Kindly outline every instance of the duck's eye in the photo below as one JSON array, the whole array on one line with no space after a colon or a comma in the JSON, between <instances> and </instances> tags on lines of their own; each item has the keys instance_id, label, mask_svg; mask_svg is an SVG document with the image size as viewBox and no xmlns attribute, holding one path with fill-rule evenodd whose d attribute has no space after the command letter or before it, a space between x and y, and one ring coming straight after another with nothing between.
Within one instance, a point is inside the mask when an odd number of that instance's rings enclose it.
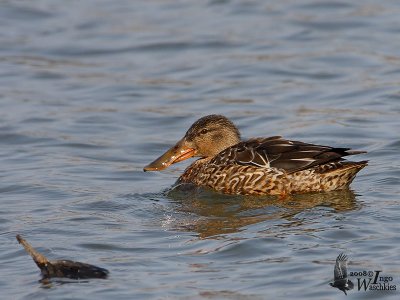
<instances>
[{"instance_id":1,"label":"duck's eye","mask_svg":"<svg viewBox=\"0 0 400 300\"><path fill-rule=\"evenodd\" d=\"M205 134L209 131L206 129L202 129L200 132L200 134Z\"/></svg>"}]
</instances>

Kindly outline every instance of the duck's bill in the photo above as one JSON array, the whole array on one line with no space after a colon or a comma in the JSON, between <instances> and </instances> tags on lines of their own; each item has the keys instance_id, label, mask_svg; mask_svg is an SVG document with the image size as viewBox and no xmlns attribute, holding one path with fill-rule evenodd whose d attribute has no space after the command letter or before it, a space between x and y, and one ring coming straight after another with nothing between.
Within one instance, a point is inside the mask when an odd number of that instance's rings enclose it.
<instances>
[{"instance_id":1,"label":"duck's bill","mask_svg":"<svg viewBox=\"0 0 400 300\"><path fill-rule=\"evenodd\" d=\"M159 171L165 169L173 164L187 159L193 157L196 153L195 149L189 147L185 145L184 141L180 141L173 147L166 152L161 156L143 168L144 171Z\"/></svg>"}]
</instances>

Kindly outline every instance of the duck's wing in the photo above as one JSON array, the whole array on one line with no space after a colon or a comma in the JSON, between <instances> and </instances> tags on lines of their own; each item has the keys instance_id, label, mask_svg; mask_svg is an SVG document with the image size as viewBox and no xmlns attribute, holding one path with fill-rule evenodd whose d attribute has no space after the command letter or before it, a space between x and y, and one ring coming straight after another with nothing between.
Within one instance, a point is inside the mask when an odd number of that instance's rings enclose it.
<instances>
[{"instance_id":1,"label":"duck's wing","mask_svg":"<svg viewBox=\"0 0 400 300\"><path fill-rule=\"evenodd\" d=\"M334 280L337 281L342 280L347 278L347 256L342 253L337 257L334 269Z\"/></svg>"},{"instance_id":2,"label":"duck's wing","mask_svg":"<svg viewBox=\"0 0 400 300\"><path fill-rule=\"evenodd\" d=\"M230 164L251 165L263 168L273 168L282 169L289 173L295 172L334 161L340 161L345 156L363 153L366 153L362 151L353 151L348 148L336 148L327 146L317 145L296 141L287 140L279 136L265 138L255 138L238 144L228 148L223 151L211 161L218 164Z\"/></svg>"}]
</instances>

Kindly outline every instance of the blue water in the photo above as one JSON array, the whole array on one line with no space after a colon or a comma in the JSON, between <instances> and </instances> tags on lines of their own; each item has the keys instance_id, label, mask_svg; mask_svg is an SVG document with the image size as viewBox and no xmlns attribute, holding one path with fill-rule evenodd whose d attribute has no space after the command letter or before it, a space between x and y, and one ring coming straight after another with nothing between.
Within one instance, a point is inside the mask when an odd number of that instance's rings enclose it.
<instances>
[{"instance_id":1,"label":"blue water","mask_svg":"<svg viewBox=\"0 0 400 300\"><path fill-rule=\"evenodd\" d=\"M0 273L0 299L343 299L344 293L331 287L335 259L341 251L349 256L349 271L382 270L383 276L392 276L397 292L350 290L346 299L398 299L400 286L400 242L399 225L400 165L398 161L400 146L400 2L387 0L377 1L217 1L60 1L43 0L39 1L2 1L0 5ZM370 165L359 173L349 191L296 196L285 201L263 197L224 196L207 191L167 191L190 162L183 162L159 173L143 173L142 168L175 143L196 119L210 113L224 114L237 124L244 137L281 135L296 140L369 151L359 160L370 159ZM41 284L38 269L14 238L19 233L50 259L62 258L87 262L109 269L110 279Z\"/></svg>"}]
</instances>

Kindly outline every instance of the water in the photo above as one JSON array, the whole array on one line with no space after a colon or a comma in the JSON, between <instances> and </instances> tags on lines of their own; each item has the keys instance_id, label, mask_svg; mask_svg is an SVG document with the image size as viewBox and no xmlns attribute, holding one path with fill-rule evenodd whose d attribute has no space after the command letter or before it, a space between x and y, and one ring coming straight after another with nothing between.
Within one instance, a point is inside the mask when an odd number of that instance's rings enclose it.
<instances>
[{"instance_id":1,"label":"water","mask_svg":"<svg viewBox=\"0 0 400 300\"><path fill-rule=\"evenodd\" d=\"M2 299L288 299L333 299L345 296L342 292L329 286L336 257L342 251L350 257L349 271L382 270L400 290L399 180L400 70L400 4L396 1L239 1L43 1L3 1L0 5L0 155L1 159L0 204L0 286ZM221 113L232 119L240 128L244 137L278 135L314 143L349 147L370 152L359 159L370 159L370 165L357 176L350 191L297 196L285 202L267 197L229 197L203 191L166 192L189 162L184 162L159 173L143 173L142 168L178 140L195 120L208 113ZM72 259L95 264L110 270L110 279L45 285L39 283L39 271L14 238L18 232L48 257ZM349 291L348 297L358 299L398 299L398 292L360 291Z\"/></svg>"}]
</instances>

